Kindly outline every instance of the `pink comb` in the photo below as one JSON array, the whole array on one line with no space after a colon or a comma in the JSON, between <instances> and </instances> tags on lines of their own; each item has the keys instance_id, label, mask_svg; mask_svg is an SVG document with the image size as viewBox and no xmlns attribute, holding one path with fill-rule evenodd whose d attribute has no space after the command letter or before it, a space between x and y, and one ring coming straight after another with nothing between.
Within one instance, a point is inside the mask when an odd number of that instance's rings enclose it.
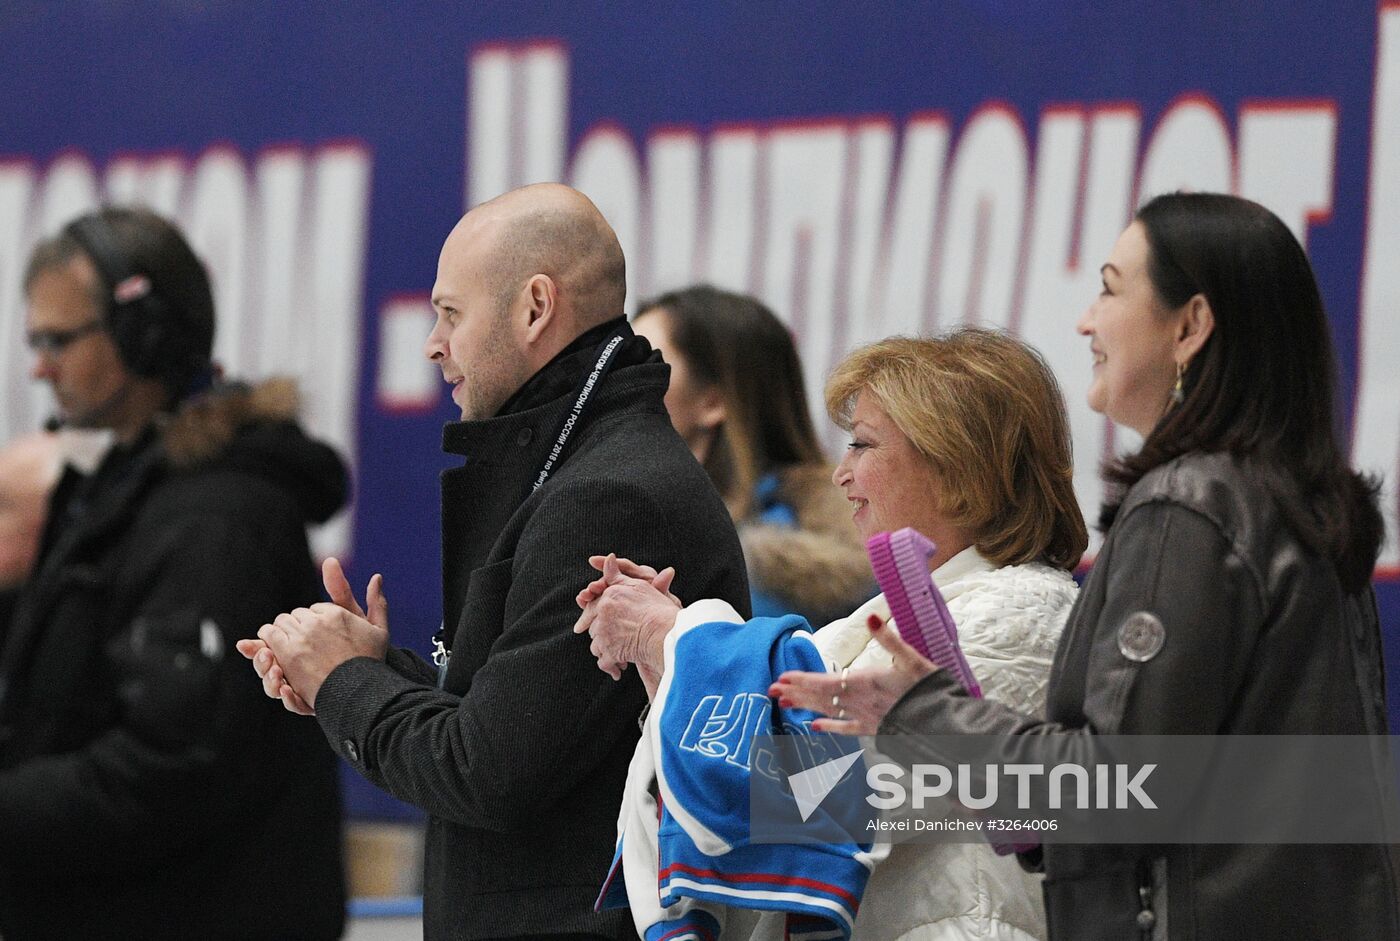
<instances>
[{"instance_id":1,"label":"pink comb","mask_svg":"<svg viewBox=\"0 0 1400 941\"><path fill-rule=\"evenodd\" d=\"M981 698L981 690L959 645L955 624L940 593L932 581L928 564L936 549L935 544L915 530L907 527L892 533L878 533L867 541L866 548L879 586L883 592L900 635L926 659L953 673L971 696Z\"/></svg>"},{"instance_id":2,"label":"pink comb","mask_svg":"<svg viewBox=\"0 0 1400 941\"><path fill-rule=\"evenodd\" d=\"M892 533L879 533L868 540L866 546L875 576L888 604L896 626L902 638L928 660L953 674L973 698L981 698L982 692L958 643L956 626L930 574L929 561L936 551L936 545L916 530L907 527ZM1027 851L1037 846L1038 842L1014 843L990 841L998 856Z\"/></svg>"}]
</instances>

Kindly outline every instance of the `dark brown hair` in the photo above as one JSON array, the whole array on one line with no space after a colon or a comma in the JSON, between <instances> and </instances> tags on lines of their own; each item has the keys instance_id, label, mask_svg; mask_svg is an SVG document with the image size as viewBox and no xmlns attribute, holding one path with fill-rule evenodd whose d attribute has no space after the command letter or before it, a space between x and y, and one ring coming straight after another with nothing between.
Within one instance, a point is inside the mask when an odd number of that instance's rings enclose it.
<instances>
[{"instance_id":1,"label":"dark brown hair","mask_svg":"<svg viewBox=\"0 0 1400 941\"><path fill-rule=\"evenodd\" d=\"M1302 246L1279 218L1257 203L1223 194L1178 193L1155 197L1137 212L1149 246L1148 272L1156 294L1169 310L1176 310L1198 294L1204 296L1214 316L1214 331L1184 372L1184 401L1166 412L1137 453L1105 466L1105 478L1113 488L1100 516L1101 527L1112 525L1126 490L1150 470L1190 451L1230 453L1243 460L1276 504L1293 533L1308 549L1331 561L1346 591L1359 591L1370 578L1384 533L1375 480L1352 471L1339 446L1334 409L1336 371L1331 335L1315 277Z\"/></svg>"},{"instance_id":2,"label":"dark brown hair","mask_svg":"<svg viewBox=\"0 0 1400 941\"><path fill-rule=\"evenodd\" d=\"M814 430L805 392L800 360L790 332L771 310L755 298L701 285L661 295L641 303L638 316L657 309L667 315L671 340L697 382L719 388L727 413L703 465L737 521L750 514L754 485L764 473L794 465L824 465L826 461Z\"/></svg>"},{"instance_id":3,"label":"dark brown hair","mask_svg":"<svg viewBox=\"0 0 1400 941\"><path fill-rule=\"evenodd\" d=\"M175 225L145 208L108 206L91 213L100 218L126 265L150 278L154 290L169 312L169 336L164 348L172 355L160 364L159 379L177 401L189 388L196 375L207 370L212 353L215 330L214 302L207 270ZM75 257L86 257L86 252L66 226L56 234L35 244L27 264L23 284L27 294L40 274L67 264ZM111 300L99 273L93 297L104 317L108 316Z\"/></svg>"}]
</instances>

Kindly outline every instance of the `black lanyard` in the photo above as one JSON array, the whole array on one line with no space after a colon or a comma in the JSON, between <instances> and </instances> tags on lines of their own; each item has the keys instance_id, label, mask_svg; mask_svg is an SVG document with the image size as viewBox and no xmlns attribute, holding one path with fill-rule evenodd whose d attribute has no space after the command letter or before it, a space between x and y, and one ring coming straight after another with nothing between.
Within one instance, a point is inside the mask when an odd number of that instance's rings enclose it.
<instances>
[{"instance_id":1,"label":"black lanyard","mask_svg":"<svg viewBox=\"0 0 1400 941\"><path fill-rule=\"evenodd\" d=\"M546 459L532 487L532 494L546 481L561 458L565 445L582 416L596 387L610 370L614 363L613 354L630 332L630 328L615 330L601 346L597 361L591 372L584 376L575 392L573 406L562 422L554 445Z\"/></svg>"}]
</instances>

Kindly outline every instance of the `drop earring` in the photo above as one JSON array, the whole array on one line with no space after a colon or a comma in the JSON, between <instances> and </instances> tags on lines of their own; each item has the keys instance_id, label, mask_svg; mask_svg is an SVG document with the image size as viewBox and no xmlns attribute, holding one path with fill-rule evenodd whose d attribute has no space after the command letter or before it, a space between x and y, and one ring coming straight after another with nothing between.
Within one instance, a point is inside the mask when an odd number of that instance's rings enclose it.
<instances>
[{"instance_id":1,"label":"drop earring","mask_svg":"<svg viewBox=\"0 0 1400 941\"><path fill-rule=\"evenodd\" d=\"M1171 399L1174 405L1180 405L1184 400L1184 395L1183 380L1185 367L1182 363L1176 362L1176 378L1174 386L1171 393Z\"/></svg>"}]
</instances>

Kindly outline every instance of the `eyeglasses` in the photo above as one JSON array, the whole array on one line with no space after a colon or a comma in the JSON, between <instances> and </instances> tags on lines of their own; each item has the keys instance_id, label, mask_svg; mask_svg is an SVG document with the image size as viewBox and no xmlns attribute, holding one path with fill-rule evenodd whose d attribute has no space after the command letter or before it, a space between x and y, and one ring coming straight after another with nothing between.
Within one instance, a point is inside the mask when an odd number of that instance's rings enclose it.
<instances>
[{"instance_id":1,"label":"eyeglasses","mask_svg":"<svg viewBox=\"0 0 1400 941\"><path fill-rule=\"evenodd\" d=\"M82 337L105 328L105 322L99 319L69 330L39 330L29 331L26 340L29 348L34 354L54 356L61 353L74 342Z\"/></svg>"}]
</instances>

